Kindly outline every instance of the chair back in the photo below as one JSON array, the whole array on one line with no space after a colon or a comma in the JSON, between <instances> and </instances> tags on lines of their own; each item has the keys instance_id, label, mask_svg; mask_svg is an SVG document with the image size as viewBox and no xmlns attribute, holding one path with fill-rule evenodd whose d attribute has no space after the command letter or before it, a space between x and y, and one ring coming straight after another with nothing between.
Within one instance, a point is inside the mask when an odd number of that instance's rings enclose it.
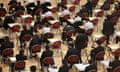
<instances>
[{"instance_id":1,"label":"chair back","mask_svg":"<svg viewBox=\"0 0 120 72\"><path fill-rule=\"evenodd\" d=\"M25 24L30 24L32 20L32 18L30 17L28 17L24 19L24 24L27 25Z\"/></svg>"},{"instance_id":2,"label":"chair back","mask_svg":"<svg viewBox=\"0 0 120 72\"><path fill-rule=\"evenodd\" d=\"M96 56L96 60L103 60L104 58L105 52L103 51L101 51L97 53Z\"/></svg>"},{"instance_id":3,"label":"chair back","mask_svg":"<svg viewBox=\"0 0 120 72\"><path fill-rule=\"evenodd\" d=\"M79 57L76 55L72 55L68 57L67 61L69 64L73 64L78 62L79 61Z\"/></svg>"},{"instance_id":4,"label":"chair back","mask_svg":"<svg viewBox=\"0 0 120 72\"><path fill-rule=\"evenodd\" d=\"M57 49L61 48L61 41L57 41L52 44L52 49Z\"/></svg>"},{"instance_id":5,"label":"chair back","mask_svg":"<svg viewBox=\"0 0 120 72\"><path fill-rule=\"evenodd\" d=\"M86 32L87 35L91 35L93 33L93 29L88 29Z\"/></svg>"},{"instance_id":6,"label":"chair back","mask_svg":"<svg viewBox=\"0 0 120 72\"><path fill-rule=\"evenodd\" d=\"M57 23L54 23L52 27L53 29L57 29L60 28L60 22L55 22Z\"/></svg>"},{"instance_id":7,"label":"chair back","mask_svg":"<svg viewBox=\"0 0 120 72\"><path fill-rule=\"evenodd\" d=\"M40 15L40 14L42 11L42 9L40 8L36 10L35 13L36 15Z\"/></svg>"},{"instance_id":8,"label":"chair back","mask_svg":"<svg viewBox=\"0 0 120 72\"><path fill-rule=\"evenodd\" d=\"M96 17L101 17L105 14L103 13L105 12L101 11L96 13Z\"/></svg>"},{"instance_id":9,"label":"chair back","mask_svg":"<svg viewBox=\"0 0 120 72\"><path fill-rule=\"evenodd\" d=\"M22 15L24 15L24 11L23 10L19 10L16 12L16 16L19 17Z\"/></svg>"},{"instance_id":10,"label":"chair back","mask_svg":"<svg viewBox=\"0 0 120 72\"><path fill-rule=\"evenodd\" d=\"M12 27L12 32L18 32L20 30L20 26L18 25L16 25Z\"/></svg>"},{"instance_id":11,"label":"chair back","mask_svg":"<svg viewBox=\"0 0 120 72\"><path fill-rule=\"evenodd\" d=\"M71 30L67 32L67 36L71 37L74 33L74 30Z\"/></svg>"},{"instance_id":12,"label":"chair back","mask_svg":"<svg viewBox=\"0 0 120 72\"><path fill-rule=\"evenodd\" d=\"M41 45L37 44L35 45L33 45L31 49L32 54L33 53L40 52L41 50Z\"/></svg>"},{"instance_id":13,"label":"chair back","mask_svg":"<svg viewBox=\"0 0 120 72\"><path fill-rule=\"evenodd\" d=\"M54 36L54 34L50 32L48 33L47 34L47 38L53 38Z\"/></svg>"},{"instance_id":14,"label":"chair back","mask_svg":"<svg viewBox=\"0 0 120 72\"><path fill-rule=\"evenodd\" d=\"M25 34L22 38L23 41L28 41L33 37L29 34Z\"/></svg>"},{"instance_id":15,"label":"chair back","mask_svg":"<svg viewBox=\"0 0 120 72\"><path fill-rule=\"evenodd\" d=\"M81 0L73 0L72 3L72 4L77 5L79 5L80 1Z\"/></svg>"},{"instance_id":16,"label":"chair back","mask_svg":"<svg viewBox=\"0 0 120 72\"><path fill-rule=\"evenodd\" d=\"M116 67L113 71L114 72L120 72L120 66Z\"/></svg>"},{"instance_id":17,"label":"chair back","mask_svg":"<svg viewBox=\"0 0 120 72\"><path fill-rule=\"evenodd\" d=\"M50 65L54 64L54 61L52 57L47 57L43 59L43 64L46 65Z\"/></svg>"},{"instance_id":18,"label":"chair back","mask_svg":"<svg viewBox=\"0 0 120 72\"><path fill-rule=\"evenodd\" d=\"M70 13L71 12L74 12L75 10L75 6L73 6L69 8Z\"/></svg>"},{"instance_id":19,"label":"chair back","mask_svg":"<svg viewBox=\"0 0 120 72\"><path fill-rule=\"evenodd\" d=\"M15 64L15 70L21 70L25 69L25 62L23 61L17 61Z\"/></svg>"},{"instance_id":20,"label":"chair back","mask_svg":"<svg viewBox=\"0 0 120 72\"><path fill-rule=\"evenodd\" d=\"M6 14L6 12L2 11L0 11L0 17L4 17Z\"/></svg>"},{"instance_id":21,"label":"chair back","mask_svg":"<svg viewBox=\"0 0 120 72\"><path fill-rule=\"evenodd\" d=\"M4 50L3 49L2 55L5 56L13 56L13 49L9 48L8 48Z\"/></svg>"}]
</instances>

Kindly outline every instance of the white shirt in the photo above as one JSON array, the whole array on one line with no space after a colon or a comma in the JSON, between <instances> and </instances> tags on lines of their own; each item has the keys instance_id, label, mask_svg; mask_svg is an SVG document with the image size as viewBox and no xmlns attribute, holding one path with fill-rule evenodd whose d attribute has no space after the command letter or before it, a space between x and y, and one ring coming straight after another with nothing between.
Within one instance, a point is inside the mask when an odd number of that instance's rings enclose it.
<instances>
[{"instance_id":1,"label":"white shirt","mask_svg":"<svg viewBox=\"0 0 120 72\"><path fill-rule=\"evenodd\" d=\"M52 30L51 29L50 27L44 27L42 30L42 32L43 34L48 33Z\"/></svg>"},{"instance_id":2,"label":"white shirt","mask_svg":"<svg viewBox=\"0 0 120 72\"><path fill-rule=\"evenodd\" d=\"M79 16L75 17L74 21L76 22L77 21L81 21L83 19Z\"/></svg>"},{"instance_id":3,"label":"white shirt","mask_svg":"<svg viewBox=\"0 0 120 72\"><path fill-rule=\"evenodd\" d=\"M34 3L34 0L28 0L28 3Z\"/></svg>"},{"instance_id":4,"label":"white shirt","mask_svg":"<svg viewBox=\"0 0 120 72\"><path fill-rule=\"evenodd\" d=\"M45 15L46 17L51 16L52 16L52 12L50 11L46 12Z\"/></svg>"},{"instance_id":5,"label":"white shirt","mask_svg":"<svg viewBox=\"0 0 120 72\"><path fill-rule=\"evenodd\" d=\"M51 0L45 0L45 2L51 2Z\"/></svg>"},{"instance_id":6,"label":"white shirt","mask_svg":"<svg viewBox=\"0 0 120 72\"><path fill-rule=\"evenodd\" d=\"M93 23L88 21L88 22L84 24L84 26L85 30L92 29L93 29L94 25L93 27Z\"/></svg>"},{"instance_id":7,"label":"white shirt","mask_svg":"<svg viewBox=\"0 0 120 72\"><path fill-rule=\"evenodd\" d=\"M62 17L64 17L66 15L70 15L70 11L67 9L65 9L62 13Z\"/></svg>"}]
</instances>

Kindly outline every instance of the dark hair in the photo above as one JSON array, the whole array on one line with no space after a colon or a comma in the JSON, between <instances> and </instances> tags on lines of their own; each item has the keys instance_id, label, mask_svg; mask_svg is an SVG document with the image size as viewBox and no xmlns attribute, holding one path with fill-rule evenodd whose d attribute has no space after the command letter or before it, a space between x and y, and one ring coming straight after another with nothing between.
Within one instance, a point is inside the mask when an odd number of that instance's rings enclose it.
<instances>
[{"instance_id":1,"label":"dark hair","mask_svg":"<svg viewBox=\"0 0 120 72\"><path fill-rule=\"evenodd\" d=\"M102 43L101 40L97 40L96 43L99 45Z\"/></svg>"},{"instance_id":2,"label":"dark hair","mask_svg":"<svg viewBox=\"0 0 120 72\"><path fill-rule=\"evenodd\" d=\"M119 56L117 55L113 56L115 57L115 60L119 60Z\"/></svg>"},{"instance_id":3,"label":"dark hair","mask_svg":"<svg viewBox=\"0 0 120 72\"><path fill-rule=\"evenodd\" d=\"M0 5L2 7L5 5L2 3Z\"/></svg>"},{"instance_id":4,"label":"dark hair","mask_svg":"<svg viewBox=\"0 0 120 72\"><path fill-rule=\"evenodd\" d=\"M24 50L22 48L19 53L22 54L24 53Z\"/></svg>"},{"instance_id":5,"label":"dark hair","mask_svg":"<svg viewBox=\"0 0 120 72\"><path fill-rule=\"evenodd\" d=\"M30 65L30 70L31 72L35 72L36 70L36 66L32 65L31 67Z\"/></svg>"}]
</instances>

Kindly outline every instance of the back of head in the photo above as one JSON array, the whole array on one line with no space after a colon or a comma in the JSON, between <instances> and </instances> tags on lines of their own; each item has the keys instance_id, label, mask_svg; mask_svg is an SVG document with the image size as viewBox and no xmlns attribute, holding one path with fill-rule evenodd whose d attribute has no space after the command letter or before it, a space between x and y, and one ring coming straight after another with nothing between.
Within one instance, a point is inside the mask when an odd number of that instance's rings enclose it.
<instances>
[{"instance_id":1,"label":"back of head","mask_svg":"<svg viewBox=\"0 0 120 72\"><path fill-rule=\"evenodd\" d=\"M119 60L119 55L116 55L114 56L115 60Z\"/></svg>"},{"instance_id":2,"label":"back of head","mask_svg":"<svg viewBox=\"0 0 120 72\"><path fill-rule=\"evenodd\" d=\"M45 48L47 50L51 49L50 48L49 45L46 45Z\"/></svg>"},{"instance_id":3,"label":"back of head","mask_svg":"<svg viewBox=\"0 0 120 72\"><path fill-rule=\"evenodd\" d=\"M34 66L30 66L30 72L36 72L36 66L32 65Z\"/></svg>"},{"instance_id":4,"label":"back of head","mask_svg":"<svg viewBox=\"0 0 120 72\"><path fill-rule=\"evenodd\" d=\"M1 8L5 5L3 3L0 4Z\"/></svg>"},{"instance_id":5,"label":"back of head","mask_svg":"<svg viewBox=\"0 0 120 72\"><path fill-rule=\"evenodd\" d=\"M24 54L24 50L22 48L19 53L20 54Z\"/></svg>"}]
</instances>

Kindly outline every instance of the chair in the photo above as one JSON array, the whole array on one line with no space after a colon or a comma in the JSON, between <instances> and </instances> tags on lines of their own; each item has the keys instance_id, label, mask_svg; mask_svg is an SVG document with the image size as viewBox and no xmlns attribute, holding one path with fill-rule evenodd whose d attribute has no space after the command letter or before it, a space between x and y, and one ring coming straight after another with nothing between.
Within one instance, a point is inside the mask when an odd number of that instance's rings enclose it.
<instances>
[{"instance_id":1,"label":"chair","mask_svg":"<svg viewBox=\"0 0 120 72\"><path fill-rule=\"evenodd\" d=\"M47 21L52 20L53 20L55 19L51 16L47 16L46 19Z\"/></svg>"},{"instance_id":2,"label":"chair","mask_svg":"<svg viewBox=\"0 0 120 72\"><path fill-rule=\"evenodd\" d=\"M84 18L89 17L89 15L86 11L85 13L80 14L80 17Z\"/></svg>"},{"instance_id":3,"label":"chair","mask_svg":"<svg viewBox=\"0 0 120 72\"><path fill-rule=\"evenodd\" d=\"M25 69L25 67L26 63L23 61L17 61L15 64L15 70L16 70L20 71Z\"/></svg>"},{"instance_id":4,"label":"chair","mask_svg":"<svg viewBox=\"0 0 120 72\"><path fill-rule=\"evenodd\" d=\"M66 15L62 18L66 19L70 19L70 15Z\"/></svg>"},{"instance_id":5,"label":"chair","mask_svg":"<svg viewBox=\"0 0 120 72\"><path fill-rule=\"evenodd\" d=\"M57 11L57 8L55 7L51 9L51 10L54 15Z\"/></svg>"},{"instance_id":6,"label":"chair","mask_svg":"<svg viewBox=\"0 0 120 72\"><path fill-rule=\"evenodd\" d=\"M14 54L13 49L9 48L5 48L7 49L3 50L2 55L6 57L9 56L13 56L13 52Z\"/></svg>"},{"instance_id":7,"label":"chair","mask_svg":"<svg viewBox=\"0 0 120 72\"><path fill-rule=\"evenodd\" d=\"M120 72L120 66L116 67L114 70L113 68L113 72Z\"/></svg>"},{"instance_id":8,"label":"chair","mask_svg":"<svg viewBox=\"0 0 120 72\"><path fill-rule=\"evenodd\" d=\"M26 25L31 23L32 18L30 17L26 17L28 18L25 18L23 23Z\"/></svg>"},{"instance_id":9,"label":"chair","mask_svg":"<svg viewBox=\"0 0 120 72\"><path fill-rule=\"evenodd\" d=\"M111 4L107 3L103 5L103 10L109 10L110 9L110 5Z\"/></svg>"},{"instance_id":10,"label":"chair","mask_svg":"<svg viewBox=\"0 0 120 72\"><path fill-rule=\"evenodd\" d=\"M52 28L57 30L57 32L60 28L60 24L61 26L60 22L55 22L52 26Z\"/></svg>"},{"instance_id":11,"label":"chair","mask_svg":"<svg viewBox=\"0 0 120 72\"><path fill-rule=\"evenodd\" d=\"M105 53L106 52L102 51L96 54L96 60L99 60L97 61L102 60L104 59L104 57Z\"/></svg>"},{"instance_id":12,"label":"chair","mask_svg":"<svg viewBox=\"0 0 120 72\"><path fill-rule=\"evenodd\" d=\"M34 45L33 45L31 49L31 53L34 53L42 51L41 50L41 45L37 44L36 44Z\"/></svg>"},{"instance_id":13,"label":"chair","mask_svg":"<svg viewBox=\"0 0 120 72\"><path fill-rule=\"evenodd\" d=\"M98 23L98 19L95 19L91 21L95 27Z\"/></svg>"},{"instance_id":14,"label":"chair","mask_svg":"<svg viewBox=\"0 0 120 72\"><path fill-rule=\"evenodd\" d=\"M24 10L19 10L17 11L16 12L16 16L19 17L22 15L24 15Z\"/></svg>"},{"instance_id":15,"label":"chair","mask_svg":"<svg viewBox=\"0 0 120 72\"><path fill-rule=\"evenodd\" d=\"M0 11L0 17L4 17L6 14L6 12L2 11Z\"/></svg>"},{"instance_id":16,"label":"chair","mask_svg":"<svg viewBox=\"0 0 120 72\"><path fill-rule=\"evenodd\" d=\"M66 0L63 0L61 3L62 6L66 6L67 2Z\"/></svg>"},{"instance_id":17,"label":"chair","mask_svg":"<svg viewBox=\"0 0 120 72\"><path fill-rule=\"evenodd\" d=\"M119 48L113 52L111 53L114 55L119 55L120 57L120 48Z\"/></svg>"},{"instance_id":18,"label":"chair","mask_svg":"<svg viewBox=\"0 0 120 72\"><path fill-rule=\"evenodd\" d=\"M74 12L75 10L75 6L71 6L69 9L70 12Z\"/></svg>"},{"instance_id":19,"label":"chair","mask_svg":"<svg viewBox=\"0 0 120 72\"><path fill-rule=\"evenodd\" d=\"M95 16L98 17L102 17L104 13L103 11L98 11L100 12L97 12Z\"/></svg>"},{"instance_id":20,"label":"chair","mask_svg":"<svg viewBox=\"0 0 120 72\"><path fill-rule=\"evenodd\" d=\"M74 0L73 2L72 0L72 4L77 5L79 5L80 1L81 0Z\"/></svg>"},{"instance_id":21,"label":"chair","mask_svg":"<svg viewBox=\"0 0 120 72\"><path fill-rule=\"evenodd\" d=\"M52 57L48 57L44 58L42 62L43 62L44 66L47 66L55 64L54 63L54 61Z\"/></svg>"},{"instance_id":22,"label":"chair","mask_svg":"<svg viewBox=\"0 0 120 72\"><path fill-rule=\"evenodd\" d=\"M18 32L20 30L20 26L18 25L16 25L11 28L12 30L12 32Z\"/></svg>"},{"instance_id":23,"label":"chair","mask_svg":"<svg viewBox=\"0 0 120 72\"><path fill-rule=\"evenodd\" d=\"M25 34L22 38L23 41L28 41L33 37L29 34Z\"/></svg>"},{"instance_id":24,"label":"chair","mask_svg":"<svg viewBox=\"0 0 120 72\"><path fill-rule=\"evenodd\" d=\"M93 33L93 29L88 29L86 32L87 35L91 35Z\"/></svg>"},{"instance_id":25,"label":"chair","mask_svg":"<svg viewBox=\"0 0 120 72\"><path fill-rule=\"evenodd\" d=\"M71 31L68 31L66 35L70 37L74 34L74 30L69 30Z\"/></svg>"},{"instance_id":26,"label":"chair","mask_svg":"<svg viewBox=\"0 0 120 72\"><path fill-rule=\"evenodd\" d=\"M16 3L12 3L10 7L11 8L16 8L17 6L17 4Z\"/></svg>"},{"instance_id":27,"label":"chair","mask_svg":"<svg viewBox=\"0 0 120 72\"><path fill-rule=\"evenodd\" d=\"M49 33L45 33L47 34L47 38L53 38L54 36L54 34L50 32Z\"/></svg>"},{"instance_id":28,"label":"chair","mask_svg":"<svg viewBox=\"0 0 120 72\"><path fill-rule=\"evenodd\" d=\"M51 48L52 46L52 49L57 49L61 48L61 41L56 41L52 44Z\"/></svg>"},{"instance_id":29,"label":"chair","mask_svg":"<svg viewBox=\"0 0 120 72\"><path fill-rule=\"evenodd\" d=\"M111 18L112 22L116 24L117 20L118 22L118 17L113 17Z\"/></svg>"},{"instance_id":30,"label":"chair","mask_svg":"<svg viewBox=\"0 0 120 72\"><path fill-rule=\"evenodd\" d=\"M76 55L72 55L67 58L67 62L70 64L74 64L79 62L79 57Z\"/></svg>"},{"instance_id":31,"label":"chair","mask_svg":"<svg viewBox=\"0 0 120 72\"><path fill-rule=\"evenodd\" d=\"M42 14L42 9L40 8L36 10L35 13L36 15L40 15L41 12Z\"/></svg>"}]
</instances>

